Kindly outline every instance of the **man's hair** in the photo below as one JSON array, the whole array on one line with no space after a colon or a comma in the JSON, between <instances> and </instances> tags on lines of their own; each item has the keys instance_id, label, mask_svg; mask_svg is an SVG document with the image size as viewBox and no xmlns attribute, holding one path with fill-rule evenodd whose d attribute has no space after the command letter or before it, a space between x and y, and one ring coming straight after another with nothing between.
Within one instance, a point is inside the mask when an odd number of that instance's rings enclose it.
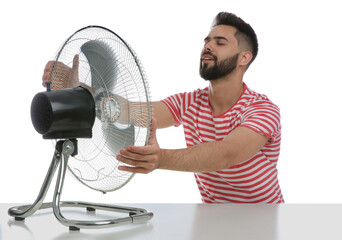
<instances>
[{"instance_id":1,"label":"man's hair","mask_svg":"<svg viewBox=\"0 0 342 240\"><path fill-rule=\"evenodd\" d=\"M250 50L251 51L253 56L247 67L247 69L252 62L253 62L256 57L258 53L258 42L257 37L253 29L250 25L240 18L235 15L236 14L225 12L222 12L218 13L213 22L212 27L213 28L217 26L218 25L226 25L235 27L238 31L234 34L237 40L239 45L244 44L246 44L249 51Z\"/></svg>"}]
</instances>

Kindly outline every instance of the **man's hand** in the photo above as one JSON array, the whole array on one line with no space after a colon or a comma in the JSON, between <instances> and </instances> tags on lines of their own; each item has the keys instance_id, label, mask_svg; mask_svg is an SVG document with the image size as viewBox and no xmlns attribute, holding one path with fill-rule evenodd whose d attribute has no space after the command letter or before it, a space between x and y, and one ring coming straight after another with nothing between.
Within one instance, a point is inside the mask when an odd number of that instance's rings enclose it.
<instances>
[{"instance_id":1,"label":"man's hand","mask_svg":"<svg viewBox=\"0 0 342 240\"><path fill-rule=\"evenodd\" d=\"M79 80L78 74L79 62L79 55L75 55L73 60L73 64L72 68L71 68L63 63L62 62L50 61L46 64L43 75L42 79L43 83L43 86L46 87L46 83L51 81L52 82L51 87L51 89L58 89L71 88L76 87L80 85ZM53 69L55 71L52 73Z\"/></svg>"},{"instance_id":2,"label":"man's hand","mask_svg":"<svg viewBox=\"0 0 342 240\"><path fill-rule=\"evenodd\" d=\"M156 119L152 119L152 124L151 135L149 145L142 147L131 146L127 146L127 149L122 149L120 152L121 155L117 155L117 160L129 165L131 166L119 166L118 170L126 171L134 173L148 173L158 168L160 164L161 159L160 148L156 138L156 129L157 123Z\"/></svg>"}]
</instances>

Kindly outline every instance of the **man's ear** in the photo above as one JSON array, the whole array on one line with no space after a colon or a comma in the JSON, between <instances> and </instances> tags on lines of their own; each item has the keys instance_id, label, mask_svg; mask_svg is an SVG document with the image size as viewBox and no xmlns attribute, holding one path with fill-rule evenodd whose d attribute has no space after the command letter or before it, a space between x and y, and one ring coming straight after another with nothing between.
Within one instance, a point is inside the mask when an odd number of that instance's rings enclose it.
<instances>
[{"instance_id":1,"label":"man's ear","mask_svg":"<svg viewBox=\"0 0 342 240\"><path fill-rule=\"evenodd\" d=\"M239 62L240 65L243 66L247 66L250 61L252 60L253 56L253 54L249 51L244 51L240 53Z\"/></svg>"}]
</instances>

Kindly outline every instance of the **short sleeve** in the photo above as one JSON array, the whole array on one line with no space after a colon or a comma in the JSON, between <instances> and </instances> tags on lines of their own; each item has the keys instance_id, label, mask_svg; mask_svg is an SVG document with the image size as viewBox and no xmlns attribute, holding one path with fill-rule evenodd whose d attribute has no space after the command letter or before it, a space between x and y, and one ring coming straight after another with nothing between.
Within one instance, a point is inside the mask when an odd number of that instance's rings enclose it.
<instances>
[{"instance_id":1,"label":"short sleeve","mask_svg":"<svg viewBox=\"0 0 342 240\"><path fill-rule=\"evenodd\" d=\"M182 124L182 100L185 94L186 93L178 93L180 94L175 94L170 96L165 99L162 100L162 101L169 109L177 123L175 126L178 126Z\"/></svg>"},{"instance_id":2,"label":"short sleeve","mask_svg":"<svg viewBox=\"0 0 342 240\"><path fill-rule=\"evenodd\" d=\"M183 118L184 114L188 111L189 107L195 102L199 100L196 99L201 95L201 89L198 89L192 92L187 92L175 94L170 96L163 100L162 101L169 109L177 123L175 126L180 126L183 122Z\"/></svg>"},{"instance_id":3,"label":"short sleeve","mask_svg":"<svg viewBox=\"0 0 342 240\"><path fill-rule=\"evenodd\" d=\"M249 128L259 133L269 137L270 141L269 143L273 143L277 139L279 138L281 133L280 110L275 104L268 100L259 100L248 106L246 108L243 112L242 117L241 126Z\"/></svg>"}]
</instances>

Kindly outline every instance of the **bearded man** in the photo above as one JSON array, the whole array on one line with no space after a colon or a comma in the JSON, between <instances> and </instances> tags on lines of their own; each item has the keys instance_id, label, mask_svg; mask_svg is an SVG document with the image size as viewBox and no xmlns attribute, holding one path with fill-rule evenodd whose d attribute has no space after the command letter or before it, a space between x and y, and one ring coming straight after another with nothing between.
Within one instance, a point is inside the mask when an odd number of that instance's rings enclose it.
<instances>
[{"instance_id":1,"label":"bearded man","mask_svg":"<svg viewBox=\"0 0 342 240\"><path fill-rule=\"evenodd\" d=\"M200 60L200 76L209 82L208 87L190 92L175 94L161 101L152 102L153 113L152 128L150 144L144 147L128 146L117 155L118 160L128 165L119 166L119 170L137 173L148 173L156 169L163 169L193 172L203 201L208 203L283 203L284 201L279 183L277 166L280 150L281 134L280 113L279 108L264 95L252 91L243 81L244 74L257 55L258 51L258 44L257 37L252 27L234 14L221 11L215 18L209 34L205 38ZM181 149L161 149L156 139L156 129L183 125L187 148ZM49 69L47 64L43 78L43 82L47 82ZM77 76L75 77L71 87L78 84ZM67 70L76 73L77 66Z\"/></svg>"}]
</instances>

